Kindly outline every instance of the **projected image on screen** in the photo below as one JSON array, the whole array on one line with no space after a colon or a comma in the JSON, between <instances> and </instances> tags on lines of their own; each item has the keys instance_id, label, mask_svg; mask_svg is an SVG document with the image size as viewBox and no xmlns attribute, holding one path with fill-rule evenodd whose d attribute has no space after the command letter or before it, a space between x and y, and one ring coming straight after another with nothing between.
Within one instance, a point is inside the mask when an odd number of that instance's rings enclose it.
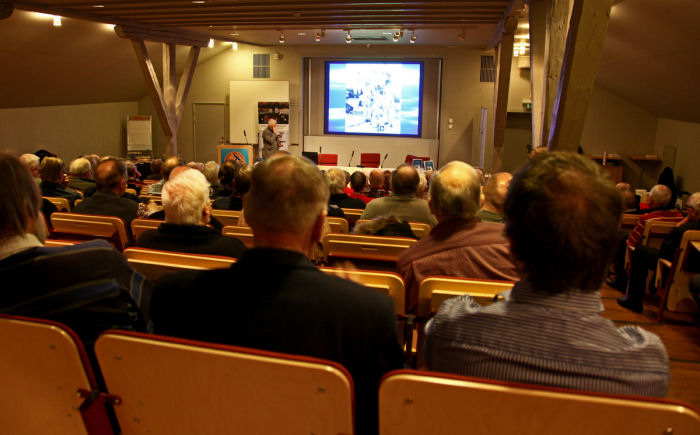
<instances>
[{"instance_id":1,"label":"projected image on screen","mask_svg":"<svg viewBox=\"0 0 700 435\"><path fill-rule=\"evenodd\" d=\"M373 63L367 62L342 62L328 61L326 65L326 133L387 135L420 136L422 62Z\"/></svg>"}]
</instances>

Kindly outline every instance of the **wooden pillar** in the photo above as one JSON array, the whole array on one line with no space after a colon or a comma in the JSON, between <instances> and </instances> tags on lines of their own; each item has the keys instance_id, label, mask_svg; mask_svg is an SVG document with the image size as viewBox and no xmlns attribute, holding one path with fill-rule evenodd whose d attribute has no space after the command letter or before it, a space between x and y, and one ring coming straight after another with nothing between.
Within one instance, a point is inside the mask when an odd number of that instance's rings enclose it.
<instances>
[{"instance_id":1,"label":"wooden pillar","mask_svg":"<svg viewBox=\"0 0 700 435\"><path fill-rule=\"evenodd\" d=\"M548 5L547 18L549 31L547 40L548 50L546 57L546 79L544 93L544 117L542 127L542 140L541 145L549 147L548 139L551 128L555 104L559 89L561 72L566 50L566 44L572 6L573 0L547 0Z\"/></svg>"},{"instance_id":2,"label":"wooden pillar","mask_svg":"<svg viewBox=\"0 0 700 435\"><path fill-rule=\"evenodd\" d=\"M544 128L547 93L546 79L548 70L547 65L549 54L549 17L551 9L551 0L531 0L529 6L530 60L532 107L532 148L534 149L542 146L548 136Z\"/></svg>"},{"instance_id":3,"label":"wooden pillar","mask_svg":"<svg viewBox=\"0 0 700 435\"><path fill-rule=\"evenodd\" d=\"M515 16L511 16L505 21L503 34L500 43L498 44L496 56L497 61L496 76L494 99L494 130L493 138L494 142L493 149L491 172L496 172L501 170L507 116L508 94L509 90L511 69L513 54L514 33L517 27L518 21Z\"/></svg>"},{"instance_id":4,"label":"wooden pillar","mask_svg":"<svg viewBox=\"0 0 700 435\"><path fill-rule=\"evenodd\" d=\"M575 151L579 145L587 113L589 103L594 86L604 39L606 34L612 0L575 0L573 4L563 60L548 139L548 149L554 149Z\"/></svg>"}]
</instances>

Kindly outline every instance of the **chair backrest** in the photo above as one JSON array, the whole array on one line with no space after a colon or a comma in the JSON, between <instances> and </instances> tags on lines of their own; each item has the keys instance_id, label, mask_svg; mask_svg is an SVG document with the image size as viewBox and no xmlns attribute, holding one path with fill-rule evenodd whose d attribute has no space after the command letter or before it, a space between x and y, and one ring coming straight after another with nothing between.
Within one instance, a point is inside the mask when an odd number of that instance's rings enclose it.
<instances>
[{"instance_id":1,"label":"chair backrest","mask_svg":"<svg viewBox=\"0 0 700 435\"><path fill-rule=\"evenodd\" d=\"M46 239L44 242L44 246L49 247L56 247L71 246L76 244L80 242L76 241L66 240Z\"/></svg>"},{"instance_id":2,"label":"chair backrest","mask_svg":"<svg viewBox=\"0 0 700 435\"><path fill-rule=\"evenodd\" d=\"M361 165L368 167L377 168L379 167L381 158L380 153L361 153Z\"/></svg>"},{"instance_id":3,"label":"chair backrest","mask_svg":"<svg viewBox=\"0 0 700 435\"><path fill-rule=\"evenodd\" d=\"M511 289L515 283L508 281L502 281L483 279L472 279L449 277L434 276L424 279L419 286L419 298L417 312L418 317L426 317L435 313L444 300L468 294L480 304L485 305L491 304L498 293Z\"/></svg>"},{"instance_id":4,"label":"chair backrest","mask_svg":"<svg viewBox=\"0 0 700 435\"><path fill-rule=\"evenodd\" d=\"M238 224L239 219L241 215L241 211L216 209L212 209L212 216L216 217L216 219L220 221L223 226L234 226Z\"/></svg>"},{"instance_id":5,"label":"chair backrest","mask_svg":"<svg viewBox=\"0 0 700 435\"><path fill-rule=\"evenodd\" d=\"M697 312L698 308L692 296L689 291L689 282L691 275L698 273L694 271L687 270L687 261L690 254L694 250L699 250L692 244L700 244L700 230L690 230L684 232L677 252L672 263L668 286L663 295L658 317L660 322L663 310L667 309L671 311L684 312ZM697 251L694 255L700 255Z\"/></svg>"},{"instance_id":6,"label":"chair backrest","mask_svg":"<svg viewBox=\"0 0 700 435\"><path fill-rule=\"evenodd\" d=\"M62 213L60 212L51 214L51 221L53 229L52 233L52 237L57 238L68 238L75 237L83 239L100 238L108 240L120 251L124 250L129 241L124 221L120 218L115 216L104 216L69 213Z\"/></svg>"},{"instance_id":7,"label":"chair backrest","mask_svg":"<svg viewBox=\"0 0 700 435\"><path fill-rule=\"evenodd\" d=\"M700 433L700 416L696 410L680 402L661 399L621 397L539 387L531 385L513 384L439 373L401 370L389 373L382 381L379 391L379 413L380 435L440 434L573 434L633 434L637 435L671 433L683 434Z\"/></svg>"},{"instance_id":8,"label":"chair backrest","mask_svg":"<svg viewBox=\"0 0 700 435\"><path fill-rule=\"evenodd\" d=\"M632 214L624 213L621 216L621 228L624 229L628 229L630 230L634 228L640 215L636 214Z\"/></svg>"},{"instance_id":9,"label":"chair backrest","mask_svg":"<svg viewBox=\"0 0 700 435\"><path fill-rule=\"evenodd\" d=\"M63 197L50 197L44 196L43 198L47 199L48 200L53 204L56 206L58 212L71 212L71 210L70 203L67 198Z\"/></svg>"},{"instance_id":10,"label":"chair backrest","mask_svg":"<svg viewBox=\"0 0 700 435\"><path fill-rule=\"evenodd\" d=\"M136 196L138 195L136 190L132 188L127 188L124 193L127 193Z\"/></svg>"},{"instance_id":11,"label":"chair backrest","mask_svg":"<svg viewBox=\"0 0 700 435\"><path fill-rule=\"evenodd\" d=\"M432 229L429 224L418 222L409 222L412 232L420 239L428 235ZM363 223L371 222L371 219L358 219L354 224L357 225Z\"/></svg>"},{"instance_id":12,"label":"chair backrest","mask_svg":"<svg viewBox=\"0 0 700 435\"><path fill-rule=\"evenodd\" d=\"M679 217L677 218L661 218L664 220L656 219L649 219L646 223L645 228L641 242L641 245L656 248L660 247L663 240L676 226L676 224L683 218Z\"/></svg>"},{"instance_id":13,"label":"chair backrest","mask_svg":"<svg viewBox=\"0 0 700 435\"><path fill-rule=\"evenodd\" d=\"M396 262L400 254L406 249L416 243L416 239L401 237L391 237L330 233L324 235L322 241L324 252L324 258L326 261L334 257L338 258L357 259L376 260L392 262Z\"/></svg>"},{"instance_id":14,"label":"chair backrest","mask_svg":"<svg viewBox=\"0 0 700 435\"><path fill-rule=\"evenodd\" d=\"M162 197L159 195L147 195L149 194L142 193L139 197L144 203L152 201L153 202L158 206L162 206Z\"/></svg>"},{"instance_id":15,"label":"chair backrest","mask_svg":"<svg viewBox=\"0 0 700 435\"><path fill-rule=\"evenodd\" d=\"M337 166L338 159L338 155L336 154L319 154L318 157L318 164L324 166Z\"/></svg>"},{"instance_id":16,"label":"chair backrest","mask_svg":"<svg viewBox=\"0 0 700 435\"><path fill-rule=\"evenodd\" d=\"M251 227L235 226L225 226L222 230L222 235L236 238L240 240L247 248L252 248L254 244L254 236L253 231Z\"/></svg>"},{"instance_id":17,"label":"chair backrest","mask_svg":"<svg viewBox=\"0 0 700 435\"><path fill-rule=\"evenodd\" d=\"M164 222L163 220L150 219L142 218L137 218L131 221L132 234L135 240L141 233L147 230L157 229L160 224Z\"/></svg>"},{"instance_id":18,"label":"chair backrest","mask_svg":"<svg viewBox=\"0 0 700 435\"><path fill-rule=\"evenodd\" d=\"M147 179L143 179L145 180L142 180L145 185L148 185L157 183L161 180Z\"/></svg>"},{"instance_id":19,"label":"chair backrest","mask_svg":"<svg viewBox=\"0 0 700 435\"><path fill-rule=\"evenodd\" d=\"M361 216L364 210L362 209L356 209L342 208L343 211L350 225L354 225L358 219L360 219Z\"/></svg>"},{"instance_id":20,"label":"chair backrest","mask_svg":"<svg viewBox=\"0 0 700 435\"><path fill-rule=\"evenodd\" d=\"M93 416L84 420L79 409L84 400L78 393L79 390L86 392L96 389L96 382L81 342L69 328L56 322L0 315L0 348L2 352L0 359L0 383L2 390L0 397L0 434L37 434L41 433L66 434L111 433L104 406L91 406L88 412ZM99 422L96 428L90 425Z\"/></svg>"},{"instance_id":21,"label":"chair backrest","mask_svg":"<svg viewBox=\"0 0 700 435\"><path fill-rule=\"evenodd\" d=\"M139 248L127 248L124 252L125 257L131 266L150 280L156 281L164 274L170 272L184 270L200 270L229 268L232 264L236 262L236 259L229 257L199 254L194 254Z\"/></svg>"},{"instance_id":22,"label":"chair backrest","mask_svg":"<svg viewBox=\"0 0 700 435\"><path fill-rule=\"evenodd\" d=\"M340 217L332 217L330 216L326 218L331 230L331 232L336 233L348 233L349 227L348 220L344 218Z\"/></svg>"},{"instance_id":23,"label":"chair backrest","mask_svg":"<svg viewBox=\"0 0 700 435\"><path fill-rule=\"evenodd\" d=\"M405 287L404 282L401 276L394 272L365 270L325 267L318 268L325 273L339 276L359 283L365 286L379 290L391 297L394 302L396 316L403 316L406 314L405 307Z\"/></svg>"},{"instance_id":24,"label":"chair backrest","mask_svg":"<svg viewBox=\"0 0 700 435\"><path fill-rule=\"evenodd\" d=\"M195 433L218 434L243 433L328 433L353 434L353 386L351 377L343 367L336 363L312 358L136 333L108 331L97 340L95 350L109 392L122 398L114 408L123 433L141 433L148 429L149 433Z\"/></svg>"}]
</instances>

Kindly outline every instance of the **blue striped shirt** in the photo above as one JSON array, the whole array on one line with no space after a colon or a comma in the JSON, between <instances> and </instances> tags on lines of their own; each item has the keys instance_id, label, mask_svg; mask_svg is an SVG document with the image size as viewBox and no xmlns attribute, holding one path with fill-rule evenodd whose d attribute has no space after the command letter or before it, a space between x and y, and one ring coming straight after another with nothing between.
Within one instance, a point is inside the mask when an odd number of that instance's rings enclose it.
<instances>
[{"instance_id":1,"label":"blue striped shirt","mask_svg":"<svg viewBox=\"0 0 700 435\"><path fill-rule=\"evenodd\" d=\"M426 361L428 369L485 378L607 393L665 397L669 384L669 361L664 345L656 335L633 325L618 328L613 322L600 316L603 309L599 292L573 290L555 294L534 291L528 283L520 282L515 285L508 300L483 307L476 303L467 295L445 301L433 319L426 325L425 336Z\"/></svg>"}]
</instances>

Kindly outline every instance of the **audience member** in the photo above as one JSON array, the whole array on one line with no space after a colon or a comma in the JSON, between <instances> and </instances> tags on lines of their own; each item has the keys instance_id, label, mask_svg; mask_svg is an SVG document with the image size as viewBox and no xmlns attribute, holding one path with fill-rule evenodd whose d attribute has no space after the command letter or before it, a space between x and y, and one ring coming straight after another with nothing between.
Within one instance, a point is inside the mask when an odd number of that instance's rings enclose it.
<instances>
[{"instance_id":1,"label":"audience member","mask_svg":"<svg viewBox=\"0 0 700 435\"><path fill-rule=\"evenodd\" d=\"M684 232L690 230L700 230L700 192L695 192L688 200L686 205L688 213L663 241L660 250L645 246L639 246L631 253L631 267L625 297L619 297L617 300L620 305L628 309L639 313L643 312L643 298L645 293L648 270L655 271L658 259L663 258L670 261L679 247Z\"/></svg>"},{"instance_id":2,"label":"audience member","mask_svg":"<svg viewBox=\"0 0 700 435\"><path fill-rule=\"evenodd\" d=\"M677 220L683 216L680 211L667 209L671 196L671 191L667 186L658 184L651 189L648 213L644 214L639 217L635 226L631 233L621 238L618 244L614 259L615 278L606 280L606 284L618 290L625 291L627 284L627 274L625 270L625 254L627 246L636 248L641 244L641 240L647 223L650 219L661 220Z\"/></svg>"},{"instance_id":3,"label":"audience member","mask_svg":"<svg viewBox=\"0 0 700 435\"><path fill-rule=\"evenodd\" d=\"M192 169L198 170L201 173L203 173L204 169L204 164L200 162L190 161L185 165Z\"/></svg>"},{"instance_id":4,"label":"audience member","mask_svg":"<svg viewBox=\"0 0 700 435\"><path fill-rule=\"evenodd\" d=\"M253 165L238 165L237 169L234 173L234 176L232 184L232 192L230 196L217 198L213 204L213 209L238 210L243 210L243 197L248 191L250 187L250 182L253 169Z\"/></svg>"},{"instance_id":5,"label":"audience member","mask_svg":"<svg viewBox=\"0 0 700 435\"><path fill-rule=\"evenodd\" d=\"M518 279L518 273L511 259L508 242L503 234L503 224L481 222L477 216L480 204L481 188L477 172L466 163L454 161L441 168L433 177L430 194L430 209L439 222L428 235L406 250L399 256L397 269L399 274L403 276L406 289L407 311L415 312L418 301L418 288L421 281L430 275L445 275L469 278L479 278L514 281Z\"/></svg>"},{"instance_id":6,"label":"audience member","mask_svg":"<svg viewBox=\"0 0 700 435\"><path fill-rule=\"evenodd\" d=\"M352 192L348 194L349 197L362 200L366 204L370 202L374 198L371 198L365 195L365 191L367 188L367 176L361 171L355 171L350 177L350 185Z\"/></svg>"},{"instance_id":7,"label":"audience member","mask_svg":"<svg viewBox=\"0 0 700 435\"><path fill-rule=\"evenodd\" d=\"M40 161L39 157L34 154L27 153L21 155L20 158L21 162L29 169L31 173L33 178L37 185L41 182L40 173Z\"/></svg>"},{"instance_id":8,"label":"audience member","mask_svg":"<svg viewBox=\"0 0 700 435\"><path fill-rule=\"evenodd\" d=\"M206 226L210 223L211 215L211 207L209 203L209 184L203 174L196 170L184 166L175 170L170 174L170 178L163 188L162 193L162 202L166 220L157 229L144 231L136 240L136 246L154 249L200 254L219 255L237 258L241 256L245 250L245 246L238 239L224 236L217 230Z\"/></svg>"},{"instance_id":9,"label":"audience member","mask_svg":"<svg viewBox=\"0 0 700 435\"><path fill-rule=\"evenodd\" d=\"M391 185L392 171L388 170L384 170L383 173L383 188L387 195L389 194L391 189Z\"/></svg>"},{"instance_id":10,"label":"audience member","mask_svg":"<svg viewBox=\"0 0 700 435\"><path fill-rule=\"evenodd\" d=\"M0 201L0 277L4 289L0 294L0 312L10 314L50 319L66 324L76 332L86 346L91 357L93 342L102 331L114 328L134 330L145 330L146 323L144 313L148 314L150 300L151 284L129 266L125 258L107 243L100 240L62 247L44 247L43 242L46 235L44 220L38 215L39 193L31 175L18 159L8 154L0 153L0 181L3 187L3 195Z\"/></svg>"},{"instance_id":11,"label":"audience member","mask_svg":"<svg viewBox=\"0 0 700 435\"><path fill-rule=\"evenodd\" d=\"M63 160L57 157L46 157L42 160L41 171L41 182L39 185L42 196L51 197L62 197L68 199L71 209L73 208L75 200L81 198L80 194L72 190L65 188L67 181L64 172L65 168Z\"/></svg>"},{"instance_id":12,"label":"audience member","mask_svg":"<svg viewBox=\"0 0 700 435\"><path fill-rule=\"evenodd\" d=\"M221 190L223 189L220 182L218 174L219 174L219 164L214 161L207 161L204 165L202 172L210 185L210 197L214 198L218 196Z\"/></svg>"},{"instance_id":13,"label":"audience member","mask_svg":"<svg viewBox=\"0 0 700 435\"><path fill-rule=\"evenodd\" d=\"M79 158L74 160L73 160L69 166L69 180L67 186L69 188L83 192L83 197L91 196L96 190L96 184L93 177L92 167L89 160L85 158Z\"/></svg>"},{"instance_id":14,"label":"audience member","mask_svg":"<svg viewBox=\"0 0 700 435\"><path fill-rule=\"evenodd\" d=\"M337 206L339 208L364 209L366 205L365 202L360 199L349 197L347 193L345 193L346 181L345 173L341 170L336 168L331 168L326 173L326 178L328 181L330 192L329 204Z\"/></svg>"},{"instance_id":15,"label":"audience member","mask_svg":"<svg viewBox=\"0 0 700 435\"><path fill-rule=\"evenodd\" d=\"M509 172L500 172L492 175L487 182L484 188L484 202L478 215L482 222L491 222L504 223L503 209L503 205L512 176Z\"/></svg>"},{"instance_id":16,"label":"audience member","mask_svg":"<svg viewBox=\"0 0 700 435\"><path fill-rule=\"evenodd\" d=\"M98 165L100 158L100 156L96 154L87 154L83 156L82 157L87 159L90 163L91 167L91 173L95 175L97 165Z\"/></svg>"},{"instance_id":17,"label":"audience member","mask_svg":"<svg viewBox=\"0 0 700 435\"><path fill-rule=\"evenodd\" d=\"M154 159L150 161L151 174L146 177L146 180L161 180L163 177L161 172L163 163L164 162L160 159Z\"/></svg>"},{"instance_id":18,"label":"audience member","mask_svg":"<svg viewBox=\"0 0 700 435\"><path fill-rule=\"evenodd\" d=\"M353 234L366 235L389 236L396 237L409 237L417 239L418 238L413 232L409 223L401 220L392 215L388 216L381 216L365 222L357 223L353 230Z\"/></svg>"},{"instance_id":19,"label":"audience member","mask_svg":"<svg viewBox=\"0 0 700 435\"><path fill-rule=\"evenodd\" d=\"M365 196L372 199L386 196L389 193L383 188L384 178L383 171L379 169L375 169L370 172L369 183L369 189Z\"/></svg>"},{"instance_id":20,"label":"audience member","mask_svg":"<svg viewBox=\"0 0 700 435\"><path fill-rule=\"evenodd\" d=\"M319 271L307 258L319 240L325 217L329 193L327 183L316 167L307 160L292 156L274 156L254 168L251 187L245 206L245 214L255 235L255 248L247 252L229 269L178 273L161 277L154 295L153 310L155 333L310 356L337 361L349 370L355 386L357 434L377 433L377 389L381 378L387 371L403 367L403 356L398 342L393 303L389 297L379 292Z\"/></svg>"},{"instance_id":21,"label":"audience member","mask_svg":"<svg viewBox=\"0 0 700 435\"><path fill-rule=\"evenodd\" d=\"M410 222L422 222L434 226L437 222L435 218L431 213L427 201L414 197L419 183L419 176L417 171L409 165L402 165L395 170L391 177L391 195L384 197L375 199L368 204L361 217L363 219L372 219L376 217L393 214L399 219Z\"/></svg>"},{"instance_id":22,"label":"audience member","mask_svg":"<svg viewBox=\"0 0 700 435\"><path fill-rule=\"evenodd\" d=\"M665 396L669 383L669 363L665 348L657 336L631 324L618 328L613 321L599 316L603 310L599 290L617 240L621 206L618 192L593 161L573 153L549 152L534 157L513 177L504 206L506 220L505 231L522 278L513 288L507 300L482 307L467 295L445 301L426 328L426 356L429 369L487 378L607 393L646 396Z\"/></svg>"},{"instance_id":23,"label":"audience member","mask_svg":"<svg viewBox=\"0 0 700 435\"><path fill-rule=\"evenodd\" d=\"M127 177L127 188L132 189L136 192L137 200L138 202L138 195L140 195L142 189L145 185L141 179L141 175L136 164L131 161L126 161Z\"/></svg>"},{"instance_id":24,"label":"audience member","mask_svg":"<svg viewBox=\"0 0 700 435\"><path fill-rule=\"evenodd\" d=\"M148 190L148 195L157 195L161 194L163 186L167 181L170 174L172 170L179 166L185 165L181 158L173 156L166 159L161 168L161 172L162 178L158 182L151 185Z\"/></svg>"},{"instance_id":25,"label":"audience member","mask_svg":"<svg viewBox=\"0 0 700 435\"><path fill-rule=\"evenodd\" d=\"M415 193L416 198L423 199L424 199L426 193L427 185L428 187L428 182L424 172L420 171L418 171L419 178L419 182Z\"/></svg>"},{"instance_id":26,"label":"audience member","mask_svg":"<svg viewBox=\"0 0 700 435\"><path fill-rule=\"evenodd\" d=\"M119 217L124 221L127 231L131 236L131 221L136 217L138 209L138 203L130 199L122 197L126 189L127 184L126 177L126 165L122 160L112 157L106 157L100 161L96 169L95 180L97 188L97 192L90 197L85 199L75 206L72 212L76 213Z\"/></svg>"}]
</instances>

